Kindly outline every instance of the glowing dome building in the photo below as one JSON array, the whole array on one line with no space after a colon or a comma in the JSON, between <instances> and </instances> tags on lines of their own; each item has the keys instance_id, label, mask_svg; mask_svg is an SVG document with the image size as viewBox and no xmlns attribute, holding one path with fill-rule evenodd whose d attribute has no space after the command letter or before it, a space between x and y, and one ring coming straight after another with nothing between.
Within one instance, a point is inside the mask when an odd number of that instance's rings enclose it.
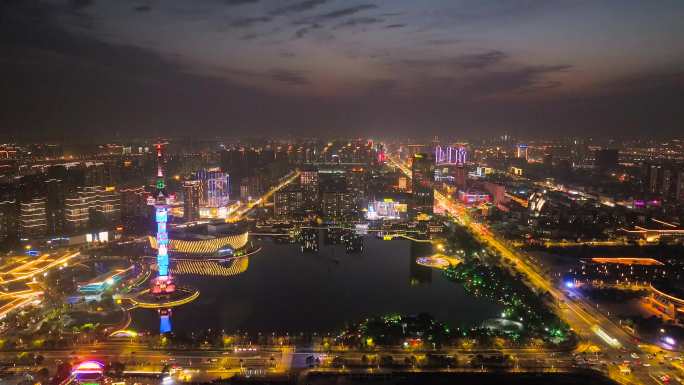
<instances>
[{"instance_id":1,"label":"glowing dome building","mask_svg":"<svg viewBox=\"0 0 684 385\"><path fill-rule=\"evenodd\" d=\"M184 259L224 259L247 254L249 234L245 223L227 223L223 221L214 222L177 226L170 230L168 244L165 251L173 258ZM157 250L165 247L156 238L149 236L150 248Z\"/></svg>"}]
</instances>

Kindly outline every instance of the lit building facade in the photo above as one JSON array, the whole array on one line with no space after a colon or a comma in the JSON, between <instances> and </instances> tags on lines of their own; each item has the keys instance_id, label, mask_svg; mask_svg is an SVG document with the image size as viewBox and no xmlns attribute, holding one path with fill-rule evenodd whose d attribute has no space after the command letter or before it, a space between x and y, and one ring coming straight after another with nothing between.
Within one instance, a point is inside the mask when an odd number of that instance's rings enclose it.
<instances>
[{"instance_id":1,"label":"lit building facade","mask_svg":"<svg viewBox=\"0 0 684 385\"><path fill-rule=\"evenodd\" d=\"M320 178L319 177L319 170L315 168L308 168L301 171L300 176L300 184L303 195L304 202L306 207L312 208L317 204L319 197L320 190L319 189Z\"/></svg>"},{"instance_id":2,"label":"lit building facade","mask_svg":"<svg viewBox=\"0 0 684 385\"><path fill-rule=\"evenodd\" d=\"M470 205L489 202L492 198L488 194L483 192L472 190L466 191L462 190L458 192L458 199L462 202Z\"/></svg>"},{"instance_id":3,"label":"lit building facade","mask_svg":"<svg viewBox=\"0 0 684 385\"><path fill-rule=\"evenodd\" d=\"M89 211L91 204L91 198L89 192L81 190L70 196L65 199L65 211L66 225L70 231L76 230L87 227L90 216Z\"/></svg>"},{"instance_id":4,"label":"lit building facade","mask_svg":"<svg viewBox=\"0 0 684 385\"><path fill-rule=\"evenodd\" d=\"M371 220L387 219L392 220L406 219L408 206L406 202L401 202L388 197L382 200L376 200L369 203L366 214L366 219Z\"/></svg>"},{"instance_id":5,"label":"lit building facade","mask_svg":"<svg viewBox=\"0 0 684 385\"><path fill-rule=\"evenodd\" d=\"M463 146L448 146L444 147L437 145L435 148L435 163L438 165L464 165L467 161L467 149Z\"/></svg>"},{"instance_id":6,"label":"lit building facade","mask_svg":"<svg viewBox=\"0 0 684 385\"><path fill-rule=\"evenodd\" d=\"M183 185L183 190L184 194L183 197L184 219L187 221L194 221L199 219L200 213L200 205L201 185L199 181L186 181Z\"/></svg>"},{"instance_id":7,"label":"lit building facade","mask_svg":"<svg viewBox=\"0 0 684 385\"><path fill-rule=\"evenodd\" d=\"M321 201L322 207L322 211L325 217L332 220L338 220L350 218L356 212L355 196L350 190L323 190Z\"/></svg>"},{"instance_id":8,"label":"lit building facade","mask_svg":"<svg viewBox=\"0 0 684 385\"><path fill-rule=\"evenodd\" d=\"M274 215L276 218L285 219L293 218L302 214L305 202L304 197L304 192L298 188L287 187L274 193Z\"/></svg>"},{"instance_id":9,"label":"lit building facade","mask_svg":"<svg viewBox=\"0 0 684 385\"><path fill-rule=\"evenodd\" d=\"M196 224L180 229L175 229L171 234L167 234L168 242L165 248L167 253L174 257L181 257L184 259L196 259L201 260L209 258L233 256L235 252L243 249L248 245L249 234L246 226L242 224L226 223L223 221L219 221L206 224ZM151 249L158 250L162 246L155 237L149 237L150 245Z\"/></svg>"},{"instance_id":10,"label":"lit building facade","mask_svg":"<svg viewBox=\"0 0 684 385\"><path fill-rule=\"evenodd\" d=\"M118 222L121 218L121 196L114 187L91 186L77 188L77 191L66 198L64 210L66 228L72 231L74 231L88 227L94 215L102 224L109 225Z\"/></svg>"},{"instance_id":11,"label":"lit building facade","mask_svg":"<svg viewBox=\"0 0 684 385\"><path fill-rule=\"evenodd\" d=\"M196 178L201 184L201 192L200 205L207 207L224 207L228 206L230 198L229 174L216 170L201 170L196 173Z\"/></svg>"},{"instance_id":12,"label":"lit building facade","mask_svg":"<svg viewBox=\"0 0 684 385\"><path fill-rule=\"evenodd\" d=\"M27 202L22 202L20 206L19 229L20 237L27 238L46 235L48 227L47 226L47 221L46 198L34 198Z\"/></svg>"}]
</instances>

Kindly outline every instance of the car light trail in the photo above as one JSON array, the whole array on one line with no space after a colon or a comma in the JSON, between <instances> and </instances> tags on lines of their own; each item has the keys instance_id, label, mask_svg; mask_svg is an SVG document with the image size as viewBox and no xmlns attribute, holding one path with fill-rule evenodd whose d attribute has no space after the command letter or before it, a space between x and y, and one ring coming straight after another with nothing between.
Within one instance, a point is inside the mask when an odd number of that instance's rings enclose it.
<instances>
[{"instance_id":1,"label":"car light trail","mask_svg":"<svg viewBox=\"0 0 684 385\"><path fill-rule=\"evenodd\" d=\"M592 327L592 331L600 338L609 345L615 348L617 348L621 347L621 345L619 341L615 338L614 338L609 335L602 329L599 326L595 325Z\"/></svg>"}]
</instances>

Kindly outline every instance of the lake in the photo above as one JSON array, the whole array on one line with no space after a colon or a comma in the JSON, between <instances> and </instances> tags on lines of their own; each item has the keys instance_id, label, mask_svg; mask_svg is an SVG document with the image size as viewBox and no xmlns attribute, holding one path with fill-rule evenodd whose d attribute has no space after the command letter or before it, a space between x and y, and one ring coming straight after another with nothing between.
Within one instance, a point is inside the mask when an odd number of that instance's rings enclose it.
<instances>
[{"instance_id":1,"label":"lake","mask_svg":"<svg viewBox=\"0 0 684 385\"><path fill-rule=\"evenodd\" d=\"M500 305L468 295L459 284L447 280L440 271L415 264L416 258L433 254L432 245L404 240L383 241L371 235L364 238L364 249L362 253L346 254L343 246L322 244L318 252L301 252L298 244L275 244L267 239L257 240L263 250L249 258L248 268L241 274L229 277L211 277L183 275L175 277L180 284L198 288L202 294L194 302L173 309L172 320L173 330L187 332L206 329L222 329L227 332L270 333L321 333L338 331L347 324L369 317L391 313L410 314L425 312L454 327L476 325L489 318L496 318L501 312ZM155 310L134 309L132 328L154 332L159 331L159 319Z\"/></svg>"}]
</instances>

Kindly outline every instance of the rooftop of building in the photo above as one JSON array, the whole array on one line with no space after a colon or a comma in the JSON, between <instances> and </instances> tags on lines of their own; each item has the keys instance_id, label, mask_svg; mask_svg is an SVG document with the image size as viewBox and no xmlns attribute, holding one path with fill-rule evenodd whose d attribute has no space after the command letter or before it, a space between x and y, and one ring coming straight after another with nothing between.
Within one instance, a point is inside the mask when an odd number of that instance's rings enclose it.
<instances>
[{"instance_id":1,"label":"rooftop of building","mask_svg":"<svg viewBox=\"0 0 684 385\"><path fill-rule=\"evenodd\" d=\"M652 258L626 257L594 257L587 260L594 263L607 264L637 265L646 266L664 266L664 263Z\"/></svg>"},{"instance_id":2,"label":"rooftop of building","mask_svg":"<svg viewBox=\"0 0 684 385\"><path fill-rule=\"evenodd\" d=\"M222 220L214 220L216 221L200 222L176 226L169 231L169 239L186 240L194 240L213 239L219 237L244 233L248 231L247 224L243 221L231 223L228 223Z\"/></svg>"}]
</instances>

